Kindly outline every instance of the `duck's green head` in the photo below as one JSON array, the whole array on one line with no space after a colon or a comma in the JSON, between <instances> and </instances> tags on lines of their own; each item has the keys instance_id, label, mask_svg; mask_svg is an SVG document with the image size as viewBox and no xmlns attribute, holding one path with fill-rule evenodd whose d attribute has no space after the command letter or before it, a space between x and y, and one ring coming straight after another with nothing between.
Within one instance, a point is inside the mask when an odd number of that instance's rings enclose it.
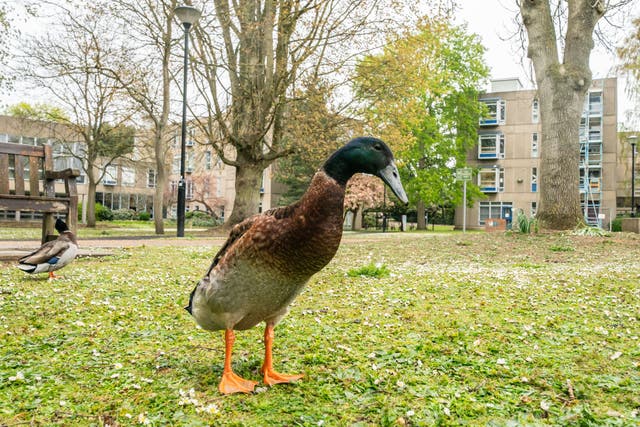
<instances>
[{"instance_id":1,"label":"duck's green head","mask_svg":"<svg viewBox=\"0 0 640 427\"><path fill-rule=\"evenodd\" d=\"M366 173L380 177L391 189L396 196L404 203L409 202L402 185L392 152L382 140L371 137L359 137L352 140L343 147L332 154L323 166L323 170L330 176L343 185L356 173Z\"/></svg>"}]
</instances>

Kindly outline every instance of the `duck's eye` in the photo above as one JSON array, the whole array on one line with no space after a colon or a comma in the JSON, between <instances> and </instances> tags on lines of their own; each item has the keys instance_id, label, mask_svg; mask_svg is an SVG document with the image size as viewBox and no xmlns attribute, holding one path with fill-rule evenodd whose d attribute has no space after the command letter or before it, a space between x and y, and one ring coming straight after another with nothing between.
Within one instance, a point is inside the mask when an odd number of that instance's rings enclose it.
<instances>
[{"instance_id":1,"label":"duck's eye","mask_svg":"<svg viewBox=\"0 0 640 427\"><path fill-rule=\"evenodd\" d=\"M373 148L377 151L382 151L382 146L378 144L374 145Z\"/></svg>"}]
</instances>

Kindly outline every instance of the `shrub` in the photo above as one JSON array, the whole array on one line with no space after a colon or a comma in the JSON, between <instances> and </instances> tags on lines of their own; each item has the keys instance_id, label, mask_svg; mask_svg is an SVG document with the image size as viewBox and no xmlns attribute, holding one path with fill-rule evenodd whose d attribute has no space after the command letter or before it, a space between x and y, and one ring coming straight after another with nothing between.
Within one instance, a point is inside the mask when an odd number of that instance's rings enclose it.
<instances>
[{"instance_id":1,"label":"shrub","mask_svg":"<svg viewBox=\"0 0 640 427\"><path fill-rule=\"evenodd\" d=\"M130 209L119 209L113 211L113 219L116 220L133 220L137 217L136 212Z\"/></svg>"},{"instance_id":2,"label":"shrub","mask_svg":"<svg viewBox=\"0 0 640 427\"><path fill-rule=\"evenodd\" d=\"M622 218L624 217L617 217L611 221L611 230L614 232L621 232L622 230Z\"/></svg>"},{"instance_id":3,"label":"shrub","mask_svg":"<svg viewBox=\"0 0 640 427\"><path fill-rule=\"evenodd\" d=\"M137 218L140 221L148 221L151 219L151 215L150 213L146 211L143 211L138 213Z\"/></svg>"},{"instance_id":4,"label":"shrub","mask_svg":"<svg viewBox=\"0 0 640 427\"><path fill-rule=\"evenodd\" d=\"M584 226L585 227L580 227L573 230L572 235L585 236L596 236L605 237L610 236L608 232L598 227Z\"/></svg>"},{"instance_id":5,"label":"shrub","mask_svg":"<svg viewBox=\"0 0 640 427\"><path fill-rule=\"evenodd\" d=\"M109 221L113 220L114 216L112 210L105 206L99 203L95 203L95 212L96 220L99 221Z\"/></svg>"},{"instance_id":6,"label":"shrub","mask_svg":"<svg viewBox=\"0 0 640 427\"><path fill-rule=\"evenodd\" d=\"M199 210L193 210L185 213L185 218L187 219L200 218L209 218L212 216L211 215L203 211Z\"/></svg>"}]
</instances>

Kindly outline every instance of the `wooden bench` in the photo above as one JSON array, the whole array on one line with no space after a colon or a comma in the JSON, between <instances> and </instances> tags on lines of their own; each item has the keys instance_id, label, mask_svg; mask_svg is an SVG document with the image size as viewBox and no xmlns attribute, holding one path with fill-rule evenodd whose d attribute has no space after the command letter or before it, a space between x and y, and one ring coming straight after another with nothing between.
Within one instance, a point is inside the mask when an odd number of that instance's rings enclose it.
<instances>
[{"instance_id":1,"label":"wooden bench","mask_svg":"<svg viewBox=\"0 0 640 427\"><path fill-rule=\"evenodd\" d=\"M42 226L42 243L56 238L54 226L56 216L64 215L68 226L71 231L76 232L77 226L78 202L76 179L80 174L77 169L67 169L60 171L53 171L53 159L51 145L33 146L10 143L0 143L0 211L10 211L21 212L31 212L42 213L43 217ZM64 193L57 194L55 188L55 180L64 180ZM9 174L12 169L14 174Z\"/></svg>"}]
</instances>

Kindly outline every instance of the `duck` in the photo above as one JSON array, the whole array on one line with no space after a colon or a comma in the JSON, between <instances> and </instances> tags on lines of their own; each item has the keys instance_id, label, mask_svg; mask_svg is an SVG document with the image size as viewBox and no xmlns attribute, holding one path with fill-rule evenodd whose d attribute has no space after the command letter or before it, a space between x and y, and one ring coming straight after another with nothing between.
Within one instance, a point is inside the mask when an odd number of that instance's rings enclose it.
<instances>
[{"instance_id":1,"label":"duck","mask_svg":"<svg viewBox=\"0 0 640 427\"><path fill-rule=\"evenodd\" d=\"M264 361L260 370L264 384L270 386L277 384L294 382L302 378L304 374L285 374L274 371L273 363L274 328L289 311L289 306L305 287L311 277L331 261L339 247L343 228L343 207L347 182L356 173L375 175L388 185L399 200L406 204L408 200L392 153L387 144L375 137L358 137L350 141L331 155L314 175L308 188L299 201L285 207L275 208L247 218L233 227L225 243L214 257L209 269L190 294L187 310L202 329L209 331L224 331L225 353L223 372L218 388L222 394L251 393L258 383L238 376L232 369L232 354L236 331L246 330L264 322Z\"/></svg>"},{"instance_id":2,"label":"duck","mask_svg":"<svg viewBox=\"0 0 640 427\"><path fill-rule=\"evenodd\" d=\"M55 224L55 228L59 234L57 239L45 243L35 251L19 259L19 264L16 266L23 271L32 274L48 272L50 279L56 279L63 276L56 276L53 272L68 265L75 259L78 252L78 243L75 234L69 229L67 225L62 219L58 218Z\"/></svg>"}]
</instances>

